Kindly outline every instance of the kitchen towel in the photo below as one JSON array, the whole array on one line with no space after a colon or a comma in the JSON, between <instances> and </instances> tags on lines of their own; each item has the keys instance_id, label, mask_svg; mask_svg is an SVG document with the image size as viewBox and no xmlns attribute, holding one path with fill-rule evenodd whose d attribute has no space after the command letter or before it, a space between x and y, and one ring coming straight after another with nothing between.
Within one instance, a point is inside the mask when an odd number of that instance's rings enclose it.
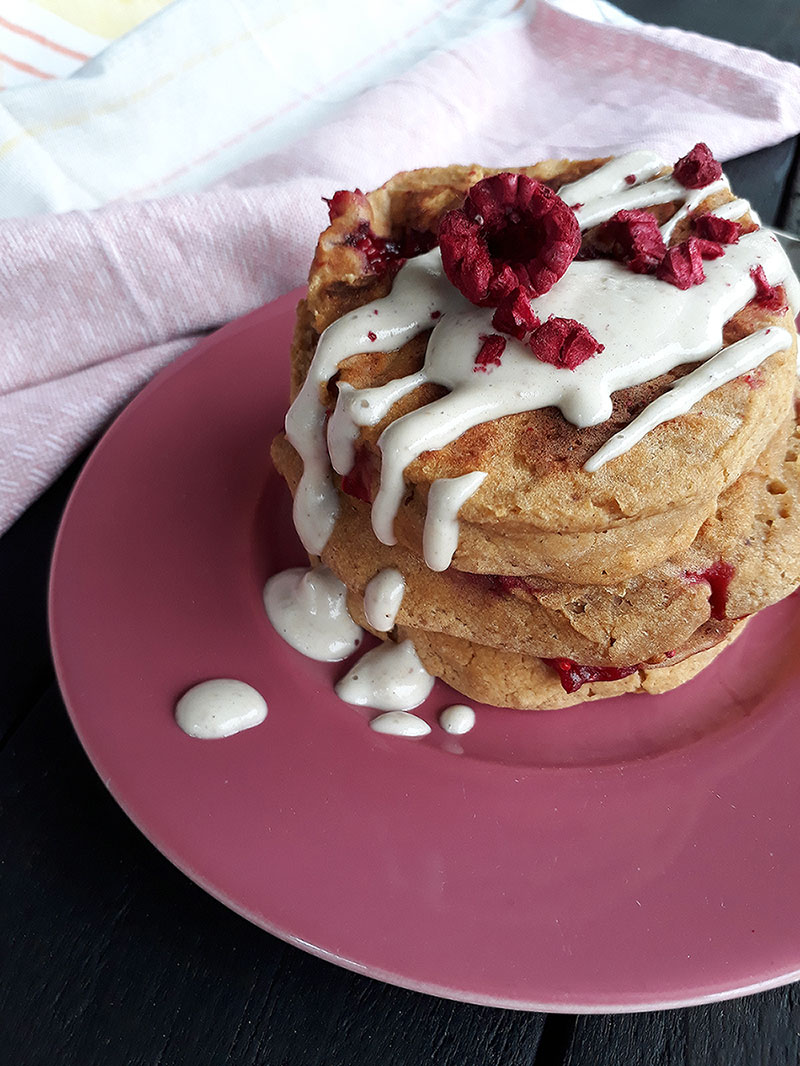
<instances>
[{"instance_id":1,"label":"kitchen towel","mask_svg":"<svg viewBox=\"0 0 800 1066\"><path fill-rule=\"evenodd\" d=\"M203 334L301 284L327 213L322 198L343 187L374 188L399 169L458 162L514 166L550 156L597 156L648 144L672 161L701 139L723 160L777 142L800 131L800 69L759 53L693 34L634 23L599 1L515 4L508 0L416 0L387 28L384 6L309 1L287 29L273 0L239 0L220 6L208 0L179 0L97 56L68 79L8 90L0 96L0 181L4 190L0 235L0 529L4 529L143 383ZM179 49L173 36L179 23L187 29Z\"/></svg>"}]
</instances>

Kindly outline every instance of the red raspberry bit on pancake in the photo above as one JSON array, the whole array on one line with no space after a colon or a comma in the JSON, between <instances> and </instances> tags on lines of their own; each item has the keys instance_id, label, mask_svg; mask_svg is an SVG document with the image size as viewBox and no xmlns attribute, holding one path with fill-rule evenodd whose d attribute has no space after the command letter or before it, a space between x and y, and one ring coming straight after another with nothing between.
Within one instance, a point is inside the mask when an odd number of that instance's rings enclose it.
<instances>
[{"instance_id":1,"label":"red raspberry bit on pancake","mask_svg":"<svg viewBox=\"0 0 800 1066\"><path fill-rule=\"evenodd\" d=\"M541 660L559 673L562 688L568 693L573 693L587 683L618 680L633 674L640 667L636 665L625 667L599 667L580 665L569 659L564 658L552 659L545 658Z\"/></svg>"},{"instance_id":2,"label":"red raspberry bit on pancake","mask_svg":"<svg viewBox=\"0 0 800 1066\"><path fill-rule=\"evenodd\" d=\"M502 173L479 181L470 190L462 208L447 213L440 224L439 239L444 269L448 278L471 302L481 306L497 306L516 288L527 289L534 297L547 292L564 273L580 247L580 229L573 210L548 187L524 175Z\"/></svg>"},{"instance_id":3,"label":"red raspberry bit on pancake","mask_svg":"<svg viewBox=\"0 0 800 1066\"><path fill-rule=\"evenodd\" d=\"M701 572L687 572L684 576L692 585L702 581L706 582L710 585L709 602L711 610L711 618L721 620L725 618L730 583L735 573L735 567L729 563L719 560Z\"/></svg>"},{"instance_id":4,"label":"red raspberry bit on pancake","mask_svg":"<svg viewBox=\"0 0 800 1066\"><path fill-rule=\"evenodd\" d=\"M785 292L782 286L773 286L769 284L763 266L759 264L751 268L750 275L756 286L755 300L762 308L778 313L784 313L788 307Z\"/></svg>"},{"instance_id":5,"label":"red raspberry bit on pancake","mask_svg":"<svg viewBox=\"0 0 800 1066\"><path fill-rule=\"evenodd\" d=\"M506 593L512 593L517 590L533 594L543 590L533 582L525 578L512 575L491 575L492 588L497 592Z\"/></svg>"},{"instance_id":6,"label":"red raspberry bit on pancake","mask_svg":"<svg viewBox=\"0 0 800 1066\"><path fill-rule=\"evenodd\" d=\"M687 189L701 189L722 177L722 168L711 152L707 144L700 142L674 164L673 177Z\"/></svg>"},{"instance_id":7,"label":"red raspberry bit on pancake","mask_svg":"<svg viewBox=\"0 0 800 1066\"><path fill-rule=\"evenodd\" d=\"M743 229L742 225L735 220L722 218L711 214L703 214L692 218L692 226L697 237L723 244L737 244Z\"/></svg>"},{"instance_id":8,"label":"red raspberry bit on pancake","mask_svg":"<svg viewBox=\"0 0 800 1066\"><path fill-rule=\"evenodd\" d=\"M364 256L367 272L380 276L385 274L391 269L397 271L404 261L400 253L400 248L397 242L387 238L380 237L373 232L367 220L362 220L356 229L344 238L344 244L354 248Z\"/></svg>"},{"instance_id":9,"label":"red raspberry bit on pancake","mask_svg":"<svg viewBox=\"0 0 800 1066\"><path fill-rule=\"evenodd\" d=\"M656 269L656 278L671 284L682 290L688 290L692 285L701 284L705 279L705 273L702 266L702 248L698 238L691 237L679 244L669 248Z\"/></svg>"},{"instance_id":10,"label":"red raspberry bit on pancake","mask_svg":"<svg viewBox=\"0 0 800 1066\"><path fill-rule=\"evenodd\" d=\"M373 331L368 331L367 335L369 340L374 343L377 339L377 334Z\"/></svg>"},{"instance_id":11,"label":"red raspberry bit on pancake","mask_svg":"<svg viewBox=\"0 0 800 1066\"><path fill-rule=\"evenodd\" d=\"M354 464L350 471L342 476L341 485L342 491L348 495L367 503L372 503L372 475L375 462L369 451L362 447L357 450Z\"/></svg>"},{"instance_id":12,"label":"red raspberry bit on pancake","mask_svg":"<svg viewBox=\"0 0 800 1066\"><path fill-rule=\"evenodd\" d=\"M527 344L536 358L559 368L574 370L589 358L604 350L604 346L597 341L583 324L571 319L552 317L533 332Z\"/></svg>"},{"instance_id":13,"label":"red raspberry bit on pancake","mask_svg":"<svg viewBox=\"0 0 800 1066\"><path fill-rule=\"evenodd\" d=\"M747 384L750 389L754 390L759 388L765 383L762 369L759 367L754 370L744 374L741 376L743 381Z\"/></svg>"},{"instance_id":14,"label":"red raspberry bit on pancake","mask_svg":"<svg viewBox=\"0 0 800 1066\"><path fill-rule=\"evenodd\" d=\"M496 366L500 366L502 357L506 344L505 338L495 334L489 335L480 335L479 339L483 342L475 360L472 372L489 372Z\"/></svg>"},{"instance_id":15,"label":"red raspberry bit on pancake","mask_svg":"<svg viewBox=\"0 0 800 1066\"><path fill-rule=\"evenodd\" d=\"M625 263L629 269L637 273L653 273L663 258L667 250L656 218L646 210L632 209L619 211L597 229L597 238L603 245L610 244L610 250L613 257Z\"/></svg>"},{"instance_id":16,"label":"red raspberry bit on pancake","mask_svg":"<svg viewBox=\"0 0 800 1066\"><path fill-rule=\"evenodd\" d=\"M432 233L407 227L396 237L380 237L372 231L369 219L370 211L367 197L359 188L352 191L339 190L330 198L323 198L328 205L329 215L331 222L350 214L353 218L353 230L342 239L344 244L354 248L364 256L366 272L381 276L389 271L396 272L406 260L429 250L436 244L436 236Z\"/></svg>"},{"instance_id":17,"label":"red raspberry bit on pancake","mask_svg":"<svg viewBox=\"0 0 800 1066\"><path fill-rule=\"evenodd\" d=\"M627 174L624 179L626 183L631 186L636 183L636 174Z\"/></svg>"},{"instance_id":18,"label":"red raspberry bit on pancake","mask_svg":"<svg viewBox=\"0 0 800 1066\"><path fill-rule=\"evenodd\" d=\"M532 306L531 294L522 288L517 288L505 298L494 313L492 320L493 326L499 331L520 340L528 333L540 326L540 321Z\"/></svg>"},{"instance_id":19,"label":"red raspberry bit on pancake","mask_svg":"<svg viewBox=\"0 0 800 1066\"><path fill-rule=\"evenodd\" d=\"M415 257L428 251L436 245L437 241L436 235L428 231L422 231L410 227L403 230L397 242L401 257L405 259Z\"/></svg>"},{"instance_id":20,"label":"red raspberry bit on pancake","mask_svg":"<svg viewBox=\"0 0 800 1066\"><path fill-rule=\"evenodd\" d=\"M353 207L363 210L367 208L367 199L364 193L358 188L352 191L346 190L337 190L331 198L324 197L322 198L328 206L329 218L331 222L346 213Z\"/></svg>"}]
</instances>

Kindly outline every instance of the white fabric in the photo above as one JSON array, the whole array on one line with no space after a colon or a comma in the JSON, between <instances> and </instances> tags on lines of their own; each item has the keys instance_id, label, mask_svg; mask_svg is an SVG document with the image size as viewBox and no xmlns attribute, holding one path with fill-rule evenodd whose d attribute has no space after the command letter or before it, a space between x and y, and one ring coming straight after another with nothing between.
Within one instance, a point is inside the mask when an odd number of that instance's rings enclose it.
<instances>
[{"instance_id":1,"label":"white fabric","mask_svg":"<svg viewBox=\"0 0 800 1066\"><path fill-rule=\"evenodd\" d=\"M271 152L329 118L357 92L400 73L440 45L453 45L463 36L505 21L524 20L525 10L513 0L406 0L400 4L308 0L295 4L280 0L179 0L106 49L67 80L30 85L4 92L0 97L0 218L99 206L118 199L158 196L205 187L246 162Z\"/></svg>"}]
</instances>

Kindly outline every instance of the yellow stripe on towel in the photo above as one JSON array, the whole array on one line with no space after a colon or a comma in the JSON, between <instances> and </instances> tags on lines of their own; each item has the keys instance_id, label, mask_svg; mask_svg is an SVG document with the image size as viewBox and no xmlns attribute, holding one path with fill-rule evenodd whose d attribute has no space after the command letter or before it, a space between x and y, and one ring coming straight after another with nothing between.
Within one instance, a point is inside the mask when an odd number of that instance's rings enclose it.
<instances>
[{"instance_id":1,"label":"yellow stripe on towel","mask_svg":"<svg viewBox=\"0 0 800 1066\"><path fill-rule=\"evenodd\" d=\"M91 33L112 40L126 33L145 20L167 6L170 0L30 0L36 5Z\"/></svg>"}]
</instances>

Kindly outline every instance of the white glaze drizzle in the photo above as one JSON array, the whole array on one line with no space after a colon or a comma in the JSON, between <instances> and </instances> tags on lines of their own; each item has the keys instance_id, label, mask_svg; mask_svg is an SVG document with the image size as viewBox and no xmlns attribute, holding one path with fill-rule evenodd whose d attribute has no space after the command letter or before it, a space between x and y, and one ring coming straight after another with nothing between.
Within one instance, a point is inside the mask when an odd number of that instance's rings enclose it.
<instances>
[{"instance_id":1,"label":"white glaze drizzle","mask_svg":"<svg viewBox=\"0 0 800 1066\"><path fill-rule=\"evenodd\" d=\"M726 178L722 178L700 189L684 190L683 203L670 219L659 227L666 243L668 241L678 223L688 216L706 199L717 192L724 190L729 191L730 187Z\"/></svg>"},{"instance_id":2,"label":"white glaze drizzle","mask_svg":"<svg viewBox=\"0 0 800 1066\"><path fill-rule=\"evenodd\" d=\"M319 391L345 357L359 351L394 349L434 323L433 310L443 312L432 331L422 371L384 386L359 391L343 384L326 436L335 469L343 475L351 468L359 427L379 423L399 396L427 381L448 388L447 396L393 421L380 436L381 484L372 508L372 527L381 542L395 544L394 520L405 491L404 471L423 451L441 449L475 425L510 414L556 405L567 420L580 427L601 423L610 416L614 391L647 381L682 364L706 360L721 350L724 323L756 294L749 269L760 263L770 284L785 284L791 307L798 308L800 288L784 252L771 232L757 229L726 248L722 258L704 263L707 281L684 292L652 276L632 273L619 263L606 261L574 262L550 291L534 301L540 320L551 316L578 319L606 349L571 372L534 360L524 344L508 337L500 365L489 374L474 374L474 361L485 335L493 332L491 310L471 306L444 277L438 248L409 262L399 271L390 295L338 319L321 337L306 383L287 416L287 435L304 460L304 474L295 501L295 521L307 550L320 552L334 524L338 503L330 476ZM655 177L665 165L654 153L636 152L616 159L559 191L566 202L583 204L575 211L583 228L605 220L620 209L680 200L679 212L664 226L665 232L711 194L729 187L724 177L700 190L688 190L671 177ZM746 350L750 368L778 349L763 331ZM672 390L660 403L661 422L678 414L686 391ZM439 566L448 549L431 531L425 557ZM706 393L724 380L712 373L703 376ZM610 450L590 460L595 470L611 457ZM441 533L452 541L453 527L439 522ZM727 361L737 363L740 350ZM633 173L635 184L624 182Z\"/></svg>"},{"instance_id":3,"label":"white glaze drizzle","mask_svg":"<svg viewBox=\"0 0 800 1066\"><path fill-rule=\"evenodd\" d=\"M428 735L431 731L431 727L422 718L404 711L388 711L371 720L369 724L373 731L383 734L407 737L418 737Z\"/></svg>"},{"instance_id":4,"label":"white glaze drizzle","mask_svg":"<svg viewBox=\"0 0 800 1066\"><path fill-rule=\"evenodd\" d=\"M721 218L738 220L748 213L756 225L760 225L760 218L746 199L737 198L717 206L710 213Z\"/></svg>"},{"instance_id":5,"label":"white glaze drizzle","mask_svg":"<svg viewBox=\"0 0 800 1066\"><path fill-rule=\"evenodd\" d=\"M354 652L363 639L363 631L352 619L347 611L345 586L325 567L311 568L295 568L284 571L270 578L264 589L263 598L267 614L277 632L286 642L306 656L319 661L340 661Z\"/></svg>"},{"instance_id":6,"label":"white glaze drizzle","mask_svg":"<svg viewBox=\"0 0 800 1066\"><path fill-rule=\"evenodd\" d=\"M303 460L304 470L294 498L294 522L306 550L312 554L319 554L327 543L338 513L338 497L330 476L329 456L325 444L325 410L320 401L319 390L332 378L342 358L357 352L394 350L434 323L434 315L464 306L467 302L442 273L438 248L408 261L397 274L389 297L361 306L333 323L323 332L302 389L287 413L285 424L287 438Z\"/></svg>"},{"instance_id":7,"label":"white glaze drizzle","mask_svg":"<svg viewBox=\"0 0 800 1066\"><path fill-rule=\"evenodd\" d=\"M688 411L711 391L745 373L761 363L765 357L784 349L792 343L788 331L778 327L768 327L729 346L706 361L698 368L680 379L668 390L651 403L624 428L609 439L583 466L589 472L594 472L605 463L627 451L653 429L664 422Z\"/></svg>"},{"instance_id":8,"label":"white glaze drizzle","mask_svg":"<svg viewBox=\"0 0 800 1066\"><path fill-rule=\"evenodd\" d=\"M418 707L429 695L434 683L434 678L426 672L411 641L407 640L399 644L388 641L366 653L348 672L336 686L335 692L344 702L385 711L407 711Z\"/></svg>"},{"instance_id":9,"label":"white glaze drizzle","mask_svg":"<svg viewBox=\"0 0 800 1066\"><path fill-rule=\"evenodd\" d=\"M646 150L637 150L612 159L599 168L577 181L563 185L559 191L559 195L569 206L574 207L578 204L583 208L589 203L601 200L609 196L635 188L654 179L666 166L665 162L653 152ZM635 179L634 185L629 184L626 180L631 174Z\"/></svg>"},{"instance_id":10,"label":"white glaze drizzle","mask_svg":"<svg viewBox=\"0 0 800 1066\"><path fill-rule=\"evenodd\" d=\"M388 632L393 628L405 592L405 579L398 569L387 568L375 575L366 585L364 595L364 610L367 621L373 629L379 632Z\"/></svg>"},{"instance_id":11,"label":"white glaze drizzle","mask_svg":"<svg viewBox=\"0 0 800 1066\"><path fill-rule=\"evenodd\" d=\"M731 187L725 177L712 182L701 189L685 189L681 183L673 178L657 178L642 184L630 185L622 191L588 201L575 211L579 227L583 230L604 222L619 211L628 211L632 208L652 207L657 204L669 204L671 200L682 200L682 206L661 228L663 239L668 240L676 224L683 219L709 196ZM579 190L571 193L580 204ZM586 178L573 182L573 190Z\"/></svg>"},{"instance_id":12,"label":"white glaze drizzle","mask_svg":"<svg viewBox=\"0 0 800 1066\"><path fill-rule=\"evenodd\" d=\"M267 704L259 692L250 685L236 679L211 679L196 685L188 690L178 701L175 708L175 719L179 727L190 736L200 739L215 739L224 738L258 725L264 721L267 715Z\"/></svg>"},{"instance_id":13,"label":"white glaze drizzle","mask_svg":"<svg viewBox=\"0 0 800 1066\"><path fill-rule=\"evenodd\" d=\"M444 731L452 735L462 735L468 732L474 727L476 719L474 708L466 705L457 704L444 709L440 714L438 720L441 727Z\"/></svg>"},{"instance_id":14,"label":"white glaze drizzle","mask_svg":"<svg viewBox=\"0 0 800 1066\"><path fill-rule=\"evenodd\" d=\"M441 572L449 567L458 544L459 534L458 514L461 507L477 490L487 476L485 472L475 471L455 478L442 478L434 481L429 492L423 534L423 552L426 565L433 571Z\"/></svg>"}]
</instances>

